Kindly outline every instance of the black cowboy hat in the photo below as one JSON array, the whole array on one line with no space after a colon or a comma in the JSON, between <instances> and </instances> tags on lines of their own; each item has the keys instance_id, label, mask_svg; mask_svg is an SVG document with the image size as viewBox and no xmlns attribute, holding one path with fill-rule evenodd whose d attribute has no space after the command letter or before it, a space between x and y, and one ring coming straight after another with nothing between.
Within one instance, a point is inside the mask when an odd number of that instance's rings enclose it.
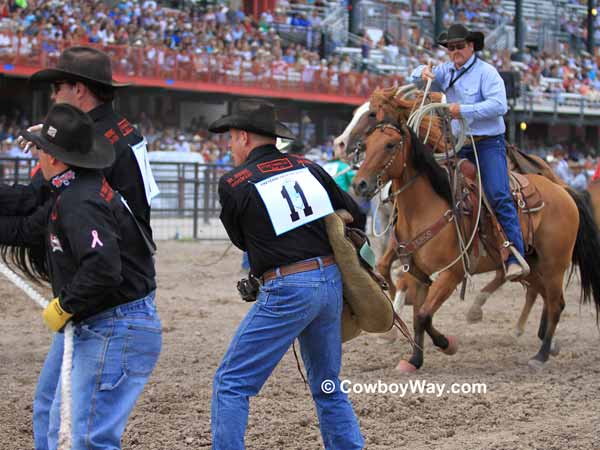
<instances>
[{"instance_id":1,"label":"black cowboy hat","mask_svg":"<svg viewBox=\"0 0 600 450\"><path fill-rule=\"evenodd\" d=\"M99 169L110 166L115 160L115 149L104 135L94 130L94 124L92 120L87 114L75 107L65 103L60 103L53 106L47 114L40 132L30 132L25 130L20 133L25 139L32 142L45 152L68 165L84 168Z\"/></svg>"},{"instance_id":2,"label":"black cowboy hat","mask_svg":"<svg viewBox=\"0 0 600 450\"><path fill-rule=\"evenodd\" d=\"M266 101L258 99L241 99L233 103L231 115L226 115L215 121L209 127L209 131L213 133L223 133L228 131L233 128L267 136L278 137L286 139L296 139L290 129L278 120L274 105Z\"/></svg>"},{"instance_id":3,"label":"black cowboy hat","mask_svg":"<svg viewBox=\"0 0 600 450\"><path fill-rule=\"evenodd\" d=\"M474 51L481 51L484 47L484 33L477 31L470 31L463 25L458 23L450 26L447 31L444 31L438 36L437 40L438 44L447 47L448 42L461 41L465 41L474 42Z\"/></svg>"},{"instance_id":4,"label":"black cowboy hat","mask_svg":"<svg viewBox=\"0 0 600 450\"><path fill-rule=\"evenodd\" d=\"M127 87L131 83L120 83L113 80L112 73L111 60L107 54L99 50L89 47L80 46L78 47L71 47L62 52L55 68L44 69L33 74L30 78L30 82L52 82L62 80L73 80L94 83L115 88Z\"/></svg>"}]
</instances>

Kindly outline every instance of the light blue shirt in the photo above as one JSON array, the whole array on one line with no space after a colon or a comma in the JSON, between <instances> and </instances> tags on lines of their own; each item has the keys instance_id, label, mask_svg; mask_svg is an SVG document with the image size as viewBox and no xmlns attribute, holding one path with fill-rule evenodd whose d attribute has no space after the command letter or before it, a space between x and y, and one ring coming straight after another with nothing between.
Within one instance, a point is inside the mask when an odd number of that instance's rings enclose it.
<instances>
[{"instance_id":1,"label":"light blue shirt","mask_svg":"<svg viewBox=\"0 0 600 450\"><path fill-rule=\"evenodd\" d=\"M455 69L454 63L450 61L434 67L432 71L435 77L431 89L446 94L448 103L459 103L462 117L466 119L471 134L475 136L493 136L504 134L506 129L503 117L508 110L505 85L498 71L488 63L473 55L459 70ZM424 83L420 76L425 66L421 65L411 73L412 83L422 88ZM465 69L469 69L455 82L452 87L448 88L452 79L458 77ZM453 121L453 130L455 134L458 129L458 123Z\"/></svg>"}]
</instances>

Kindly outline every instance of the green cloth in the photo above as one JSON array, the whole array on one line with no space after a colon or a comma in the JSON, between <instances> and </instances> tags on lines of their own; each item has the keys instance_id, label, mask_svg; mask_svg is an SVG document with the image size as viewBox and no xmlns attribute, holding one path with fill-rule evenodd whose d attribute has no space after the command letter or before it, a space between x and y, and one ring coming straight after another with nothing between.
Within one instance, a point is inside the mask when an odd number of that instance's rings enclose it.
<instances>
[{"instance_id":1,"label":"green cloth","mask_svg":"<svg viewBox=\"0 0 600 450\"><path fill-rule=\"evenodd\" d=\"M355 175L355 171L351 170L341 175L336 176L350 166L346 163L336 159L324 164L324 169L333 177L336 182L344 191L348 192L350 188L353 179Z\"/></svg>"},{"instance_id":2,"label":"green cloth","mask_svg":"<svg viewBox=\"0 0 600 450\"><path fill-rule=\"evenodd\" d=\"M23 9L27 8L28 4L28 1L26 0L15 0L15 4L20 8L24 8Z\"/></svg>"}]
</instances>

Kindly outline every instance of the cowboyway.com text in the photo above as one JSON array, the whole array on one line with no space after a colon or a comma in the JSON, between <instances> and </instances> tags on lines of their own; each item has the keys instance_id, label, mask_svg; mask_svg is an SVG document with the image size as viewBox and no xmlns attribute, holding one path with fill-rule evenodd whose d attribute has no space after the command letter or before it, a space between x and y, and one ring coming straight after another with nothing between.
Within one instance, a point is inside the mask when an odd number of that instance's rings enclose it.
<instances>
[{"instance_id":1,"label":"cowboyway.com text","mask_svg":"<svg viewBox=\"0 0 600 450\"><path fill-rule=\"evenodd\" d=\"M426 380L409 380L399 383L390 383L379 380L376 382L366 382L356 383L348 379L340 380L339 388L343 393L364 394L387 394L398 395L401 397L408 395L417 395L417 394L441 396L446 395L487 394L487 385L484 383L454 383L450 384L442 383L433 383ZM327 394L334 392L336 388L335 383L331 380L324 380L321 384L322 391Z\"/></svg>"}]
</instances>

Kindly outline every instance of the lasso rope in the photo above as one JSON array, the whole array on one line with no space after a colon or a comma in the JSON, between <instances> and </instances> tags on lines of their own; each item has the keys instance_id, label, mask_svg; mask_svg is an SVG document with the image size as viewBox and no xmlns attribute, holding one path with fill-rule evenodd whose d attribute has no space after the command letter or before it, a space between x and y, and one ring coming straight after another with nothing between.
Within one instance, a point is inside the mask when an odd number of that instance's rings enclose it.
<instances>
[{"instance_id":1,"label":"lasso rope","mask_svg":"<svg viewBox=\"0 0 600 450\"><path fill-rule=\"evenodd\" d=\"M58 446L59 450L71 450L71 370L73 354L73 327L71 323L67 323L64 330L64 347L61 371L61 393L60 425ZM12 283L42 308L46 308L49 302L23 279L0 261L0 272Z\"/></svg>"},{"instance_id":2,"label":"lasso rope","mask_svg":"<svg viewBox=\"0 0 600 450\"><path fill-rule=\"evenodd\" d=\"M443 268L433 273L430 277L434 282L440 274L454 266L458 261L462 260L465 276L470 277L464 261L464 257L467 253L475 238L478 229L481 213L483 194L479 160L475 142L472 135L467 135L468 125L465 119L462 117L458 119L460 126L455 147L449 155L438 155L434 154L435 159L439 161L449 157L453 157L455 153L459 152L465 144L468 138L470 138L474 154L476 165L479 192L478 199L478 212L474 228L469 240L465 245L456 223L460 250L457 258ZM422 106L418 109L409 117L408 124L413 130L418 137L420 125L425 116L429 113L431 119L435 110L445 110L449 109L450 105L441 103L431 103L423 106L425 97L431 86L431 80L429 80L425 89ZM428 138L430 129L428 128L426 139ZM430 128L432 120L430 120Z\"/></svg>"}]
</instances>

